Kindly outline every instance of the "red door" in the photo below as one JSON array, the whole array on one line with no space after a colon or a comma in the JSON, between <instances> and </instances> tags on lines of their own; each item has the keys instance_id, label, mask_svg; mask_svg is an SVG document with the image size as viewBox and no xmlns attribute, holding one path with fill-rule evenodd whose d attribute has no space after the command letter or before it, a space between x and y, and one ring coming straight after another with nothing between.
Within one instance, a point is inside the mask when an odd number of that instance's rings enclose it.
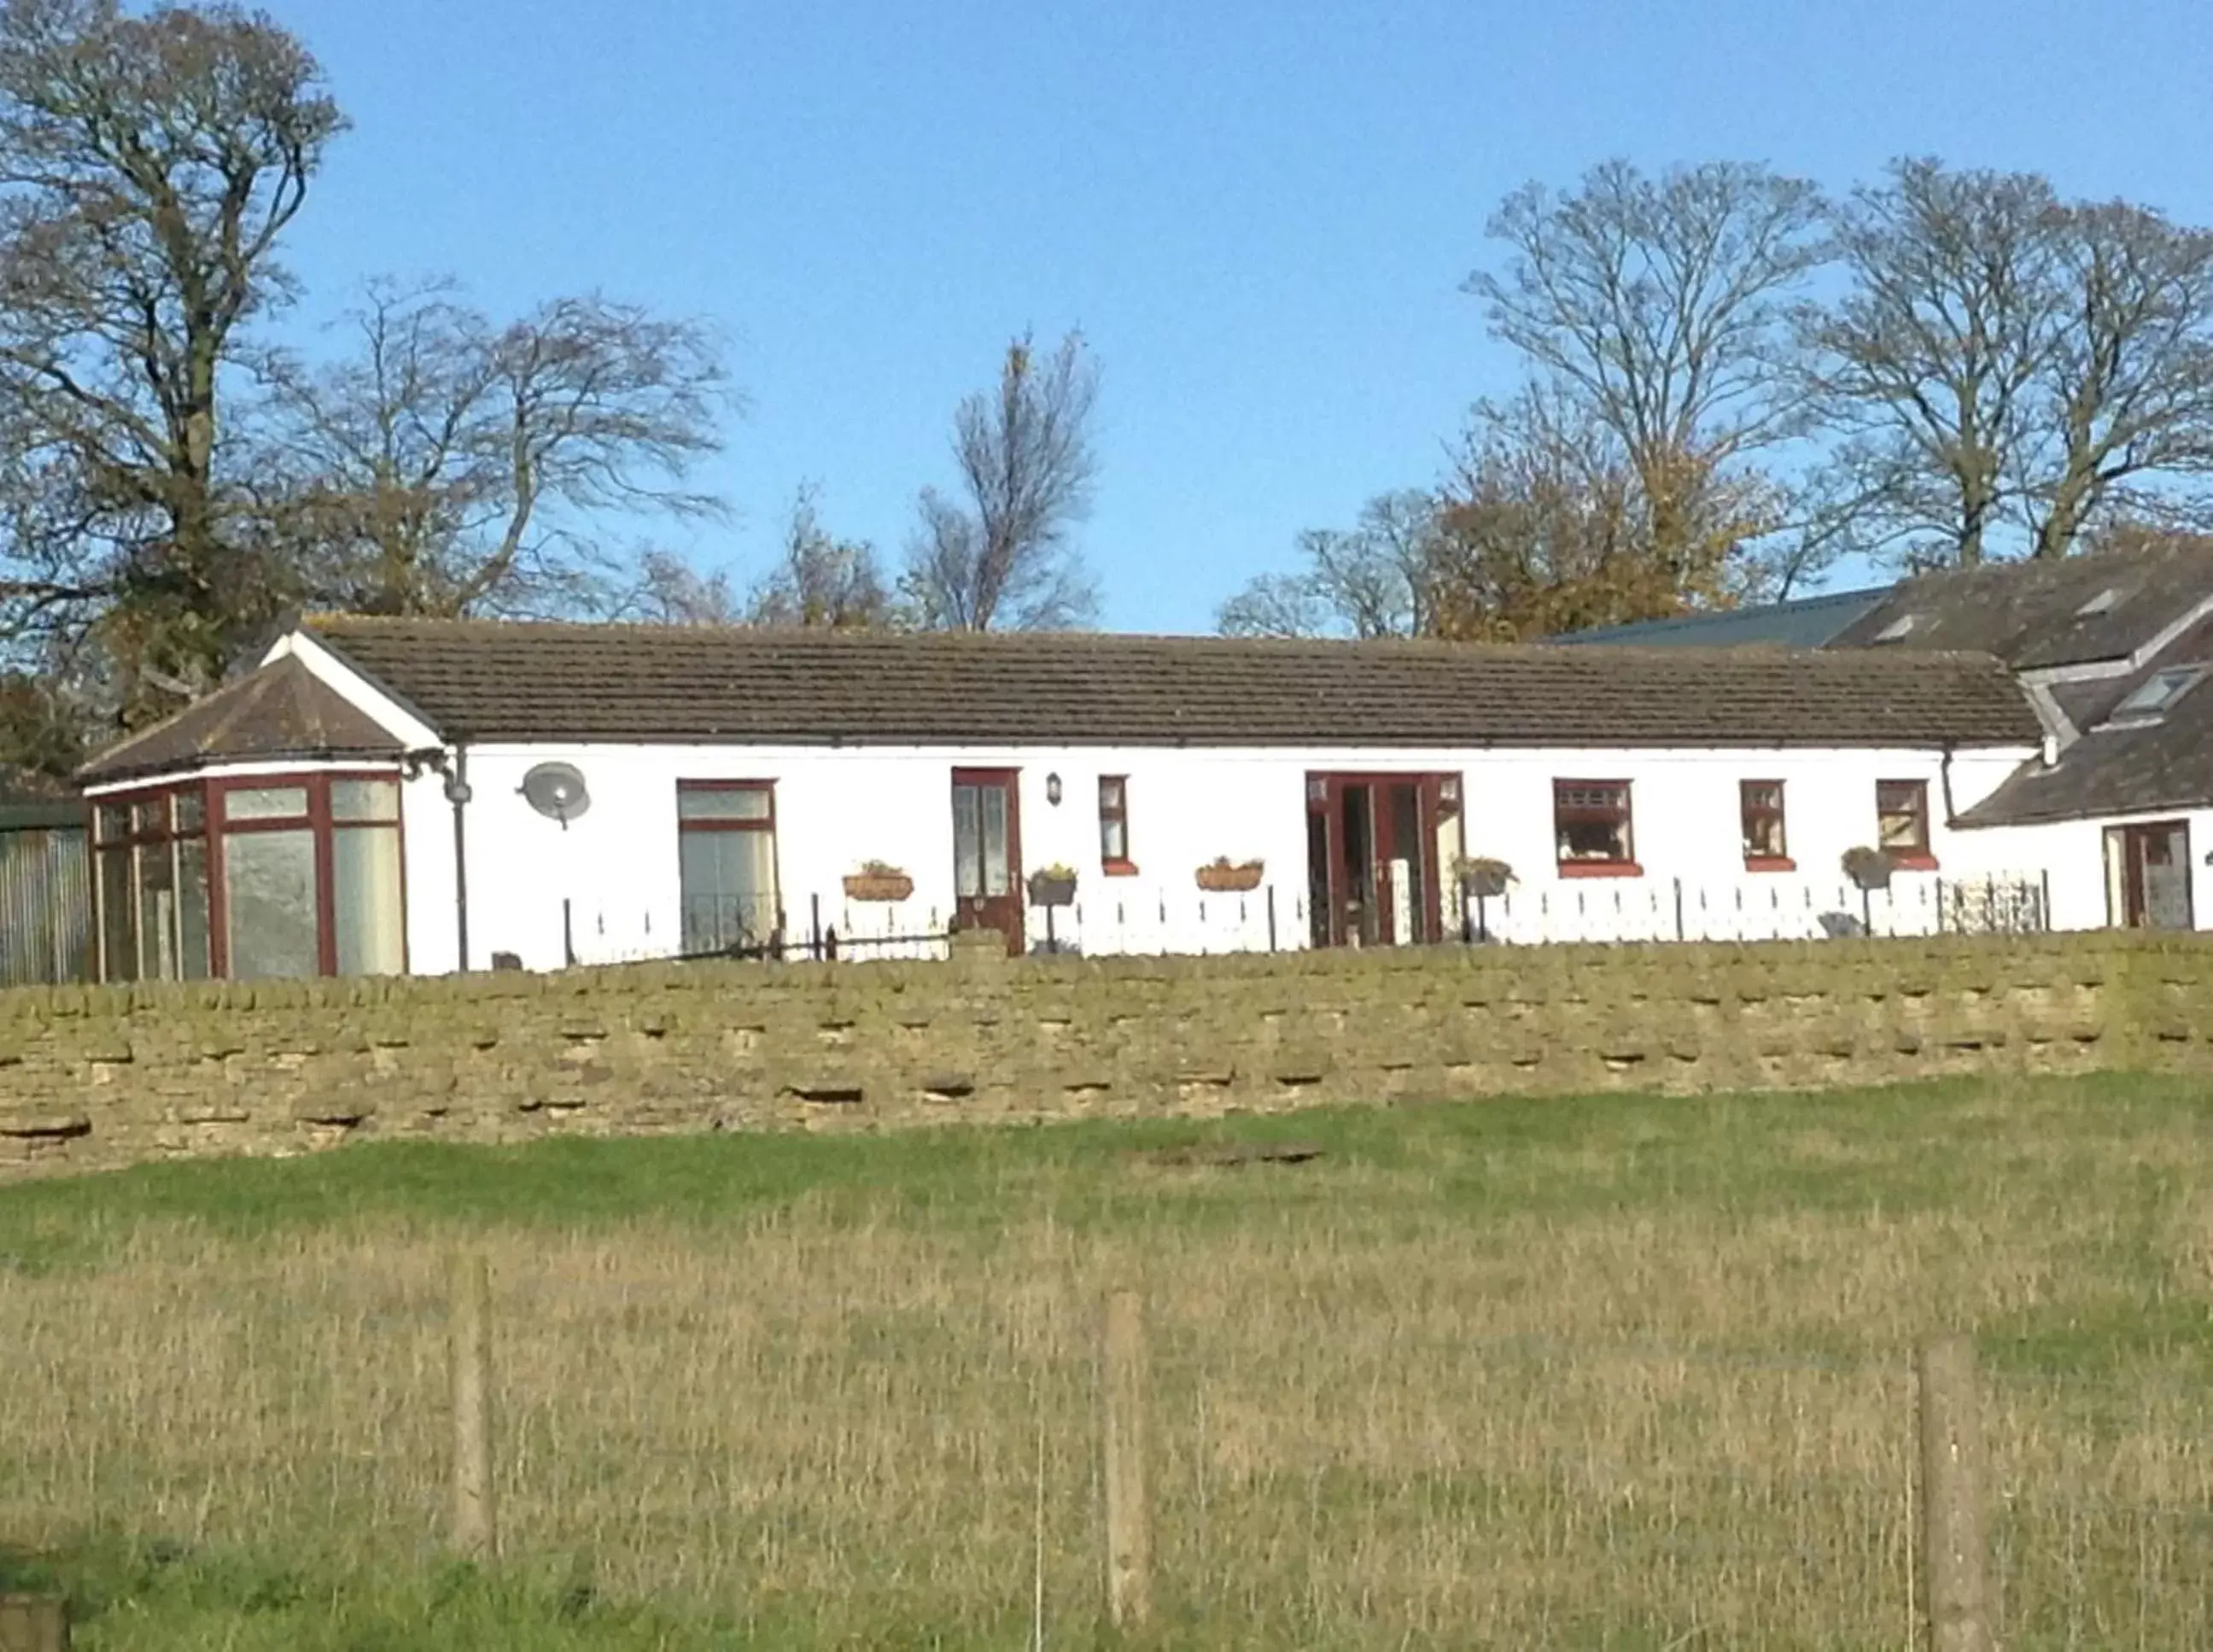
<instances>
[{"instance_id":1,"label":"red door","mask_svg":"<svg viewBox=\"0 0 2213 1652\"><path fill-rule=\"evenodd\" d=\"M1006 936L1009 954L1019 955L1025 950L1025 896L1021 865L1017 770L954 769L951 778L955 863L956 928L996 928Z\"/></svg>"},{"instance_id":2,"label":"red door","mask_svg":"<svg viewBox=\"0 0 2213 1652\"><path fill-rule=\"evenodd\" d=\"M1310 873L1314 944L1350 947L1436 942L1442 938L1437 847L1442 777L1436 775L1313 774L1308 776Z\"/></svg>"}]
</instances>

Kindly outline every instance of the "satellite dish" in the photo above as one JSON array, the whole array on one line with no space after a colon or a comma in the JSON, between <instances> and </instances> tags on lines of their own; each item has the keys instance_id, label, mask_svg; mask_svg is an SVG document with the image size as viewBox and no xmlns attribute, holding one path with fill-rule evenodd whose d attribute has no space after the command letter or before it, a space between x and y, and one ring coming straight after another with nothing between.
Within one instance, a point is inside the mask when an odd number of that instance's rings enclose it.
<instances>
[{"instance_id":1,"label":"satellite dish","mask_svg":"<svg viewBox=\"0 0 2213 1652\"><path fill-rule=\"evenodd\" d=\"M559 820L564 828L569 821L587 813L591 801L583 775L577 768L566 763L552 762L537 765L527 772L519 790L539 814Z\"/></svg>"}]
</instances>

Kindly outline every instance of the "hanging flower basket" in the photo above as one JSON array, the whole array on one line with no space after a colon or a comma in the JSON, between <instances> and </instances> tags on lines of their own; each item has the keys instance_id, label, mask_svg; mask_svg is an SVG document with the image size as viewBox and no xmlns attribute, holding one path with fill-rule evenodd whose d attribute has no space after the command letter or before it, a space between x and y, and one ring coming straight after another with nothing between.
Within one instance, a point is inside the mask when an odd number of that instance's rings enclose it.
<instances>
[{"instance_id":1,"label":"hanging flower basket","mask_svg":"<svg viewBox=\"0 0 2213 1652\"><path fill-rule=\"evenodd\" d=\"M1864 893L1887 889L1890 885L1893 866L1891 856L1881 849L1862 846L1847 850L1842 858L1843 869L1856 887Z\"/></svg>"},{"instance_id":2,"label":"hanging flower basket","mask_svg":"<svg viewBox=\"0 0 2213 1652\"><path fill-rule=\"evenodd\" d=\"M857 873L847 875L842 881L846 898L851 901L893 903L906 900L912 893L914 886L911 876L901 869L881 862L866 862Z\"/></svg>"},{"instance_id":3,"label":"hanging flower basket","mask_svg":"<svg viewBox=\"0 0 2213 1652\"><path fill-rule=\"evenodd\" d=\"M1509 884L1515 881L1515 875L1509 864L1502 860L1480 856L1463 858L1459 864L1459 875L1466 894L1480 899L1497 899L1504 895Z\"/></svg>"},{"instance_id":4,"label":"hanging flower basket","mask_svg":"<svg viewBox=\"0 0 2213 1652\"><path fill-rule=\"evenodd\" d=\"M1233 864L1227 857L1221 857L1196 869L1196 881L1199 889L1210 893L1242 893L1256 889L1261 882L1265 863L1259 858Z\"/></svg>"},{"instance_id":5,"label":"hanging flower basket","mask_svg":"<svg viewBox=\"0 0 2213 1652\"><path fill-rule=\"evenodd\" d=\"M1074 904L1078 876L1074 869L1062 865L1053 865L1033 872L1027 881L1031 905L1039 907L1064 907Z\"/></svg>"}]
</instances>

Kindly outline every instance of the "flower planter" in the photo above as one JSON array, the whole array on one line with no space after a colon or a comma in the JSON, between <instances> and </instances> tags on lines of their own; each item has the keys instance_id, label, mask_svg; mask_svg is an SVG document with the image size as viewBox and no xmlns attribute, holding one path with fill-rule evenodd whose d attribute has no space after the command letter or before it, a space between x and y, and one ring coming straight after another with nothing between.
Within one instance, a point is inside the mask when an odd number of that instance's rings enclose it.
<instances>
[{"instance_id":1,"label":"flower planter","mask_svg":"<svg viewBox=\"0 0 2213 1652\"><path fill-rule=\"evenodd\" d=\"M1503 897L1514 876L1510 869L1504 863L1473 861L1463 864L1460 873L1463 887L1467 895L1484 899Z\"/></svg>"},{"instance_id":2,"label":"flower planter","mask_svg":"<svg viewBox=\"0 0 2213 1652\"><path fill-rule=\"evenodd\" d=\"M1042 871L1032 875L1027 882L1031 905L1039 907L1060 907L1070 905L1075 902L1077 880L1074 874L1058 875Z\"/></svg>"},{"instance_id":3,"label":"flower planter","mask_svg":"<svg viewBox=\"0 0 2213 1652\"><path fill-rule=\"evenodd\" d=\"M847 899L857 902L893 903L906 900L913 892L913 879L904 873L865 873L846 875L842 881Z\"/></svg>"},{"instance_id":4,"label":"flower planter","mask_svg":"<svg viewBox=\"0 0 2213 1652\"><path fill-rule=\"evenodd\" d=\"M1196 881L1198 888L1207 893L1243 893L1256 889L1261 883L1265 863L1258 860L1234 865L1224 859L1197 869Z\"/></svg>"},{"instance_id":5,"label":"flower planter","mask_svg":"<svg viewBox=\"0 0 2213 1652\"><path fill-rule=\"evenodd\" d=\"M1893 862L1887 851L1863 848L1856 848L1847 851L1843 859L1843 869L1856 887L1863 893L1888 889L1892 878Z\"/></svg>"}]
</instances>

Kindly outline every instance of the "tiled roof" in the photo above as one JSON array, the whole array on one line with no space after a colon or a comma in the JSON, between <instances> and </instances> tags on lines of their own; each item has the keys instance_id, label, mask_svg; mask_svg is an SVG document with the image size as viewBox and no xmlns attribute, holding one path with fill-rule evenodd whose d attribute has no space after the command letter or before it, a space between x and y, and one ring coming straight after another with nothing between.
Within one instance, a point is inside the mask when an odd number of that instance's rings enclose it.
<instances>
[{"instance_id":1,"label":"tiled roof","mask_svg":"<svg viewBox=\"0 0 2213 1652\"><path fill-rule=\"evenodd\" d=\"M1940 655L1482 646L1427 643L1347 643L1069 634L974 635L325 618L308 621L308 631L451 739L503 742L1487 746L1853 746L2035 743L2039 731L2022 696L1995 659Z\"/></svg>"},{"instance_id":2,"label":"tiled roof","mask_svg":"<svg viewBox=\"0 0 2213 1652\"><path fill-rule=\"evenodd\" d=\"M1971 825L2019 824L2213 806L2213 675L2192 688L2154 721L2107 724L2115 709L2149 678L2169 669L2213 666L2213 619L2199 622L2137 671L2058 686L2053 695L2082 732L2052 765L2027 765L1991 796L1966 813L1962 822Z\"/></svg>"},{"instance_id":3,"label":"tiled roof","mask_svg":"<svg viewBox=\"0 0 2213 1652\"><path fill-rule=\"evenodd\" d=\"M1907 648L1976 650L1997 655L2018 671L2127 658L2201 601L2213 598L2213 541L2181 539L2149 547L2043 561L1997 563L1923 576L1897 586L1836 639L1841 647L1875 646L1887 629L1911 618L1911 628L1893 641Z\"/></svg>"},{"instance_id":4,"label":"tiled roof","mask_svg":"<svg viewBox=\"0 0 2213 1652\"><path fill-rule=\"evenodd\" d=\"M192 770L226 761L303 759L390 759L402 752L400 741L318 679L298 659L288 656L262 668L107 749L77 772L78 782L89 786L143 775Z\"/></svg>"},{"instance_id":5,"label":"tiled roof","mask_svg":"<svg viewBox=\"0 0 2213 1652\"><path fill-rule=\"evenodd\" d=\"M1820 647L1832 641L1887 595L1889 587L1827 594L1780 602L1605 627L1565 634L1547 640L1564 644L1622 643L1641 646L1697 647Z\"/></svg>"}]
</instances>

